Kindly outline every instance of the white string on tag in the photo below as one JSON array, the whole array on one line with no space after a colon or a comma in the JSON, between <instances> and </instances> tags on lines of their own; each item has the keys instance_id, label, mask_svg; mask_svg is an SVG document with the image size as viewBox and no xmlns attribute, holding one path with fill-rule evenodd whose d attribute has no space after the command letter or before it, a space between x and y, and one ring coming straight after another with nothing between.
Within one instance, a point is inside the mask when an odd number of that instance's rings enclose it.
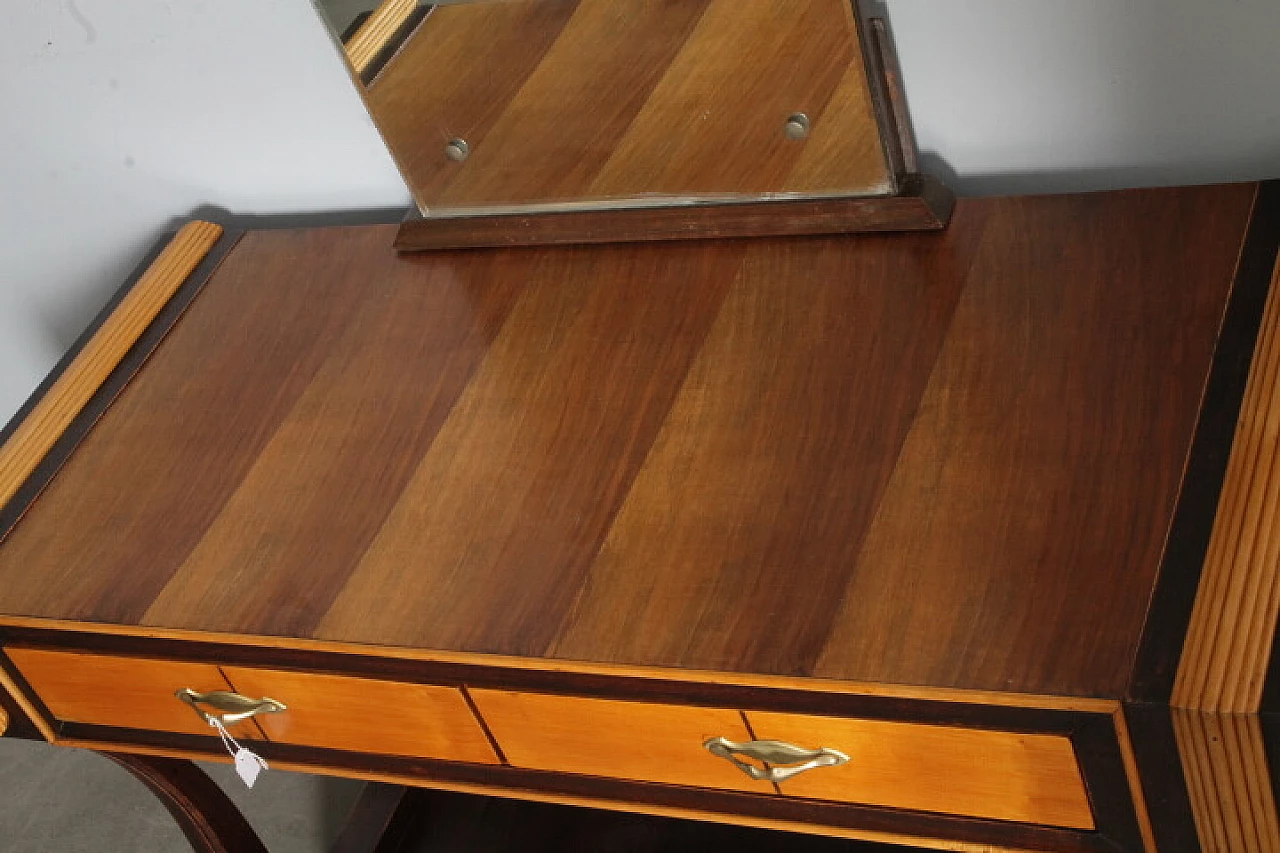
<instances>
[{"instance_id":1,"label":"white string on tag","mask_svg":"<svg viewBox=\"0 0 1280 853\"><path fill-rule=\"evenodd\" d=\"M252 788L258 776L262 770L269 769L268 763L255 753L241 746L230 734L221 721L215 717L210 717L208 721L210 726L216 729L226 749L233 759L235 770L247 787Z\"/></svg>"}]
</instances>

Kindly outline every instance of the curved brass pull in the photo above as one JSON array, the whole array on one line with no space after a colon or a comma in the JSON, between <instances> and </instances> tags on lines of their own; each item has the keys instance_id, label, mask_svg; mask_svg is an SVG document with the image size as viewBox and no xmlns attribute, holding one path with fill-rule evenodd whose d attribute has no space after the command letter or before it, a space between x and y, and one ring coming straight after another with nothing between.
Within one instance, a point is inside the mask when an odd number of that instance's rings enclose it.
<instances>
[{"instance_id":1,"label":"curved brass pull","mask_svg":"<svg viewBox=\"0 0 1280 853\"><path fill-rule=\"evenodd\" d=\"M282 703L270 698L254 699L226 691L215 691L207 693L198 693L188 688L183 688L175 694L180 700L187 704L207 723L211 725L215 719L225 726L248 719L260 713L284 712L288 708ZM201 708L200 704L208 705L222 713L217 716L210 714Z\"/></svg>"},{"instance_id":2,"label":"curved brass pull","mask_svg":"<svg viewBox=\"0 0 1280 853\"><path fill-rule=\"evenodd\" d=\"M730 761L752 779L773 782L781 782L809 770L821 767L842 765L849 761L848 756L837 750L825 747L813 750L803 748L785 742L769 740L757 740L744 743L737 743L721 737L706 740L703 745L712 754ZM768 768L761 768L740 759L737 754L773 765Z\"/></svg>"}]
</instances>

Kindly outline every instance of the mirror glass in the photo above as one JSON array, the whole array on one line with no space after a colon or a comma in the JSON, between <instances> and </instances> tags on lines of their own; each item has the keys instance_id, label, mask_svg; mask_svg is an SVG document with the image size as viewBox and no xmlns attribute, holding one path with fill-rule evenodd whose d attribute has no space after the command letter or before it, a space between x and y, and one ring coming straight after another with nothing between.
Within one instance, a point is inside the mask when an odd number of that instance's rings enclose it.
<instances>
[{"instance_id":1,"label":"mirror glass","mask_svg":"<svg viewBox=\"0 0 1280 853\"><path fill-rule=\"evenodd\" d=\"M458 0L426 6L412 0L320 0L320 8L338 38L372 115L424 215L668 205L724 200L888 194L893 188L862 44L863 28L849 0Z\"/></svg>"}]
</instances>

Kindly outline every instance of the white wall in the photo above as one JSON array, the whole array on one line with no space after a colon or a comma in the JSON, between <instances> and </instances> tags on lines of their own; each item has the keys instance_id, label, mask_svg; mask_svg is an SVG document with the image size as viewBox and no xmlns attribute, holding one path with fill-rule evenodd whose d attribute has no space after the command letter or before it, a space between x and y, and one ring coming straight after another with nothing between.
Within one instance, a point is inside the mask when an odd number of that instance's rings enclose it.
<instances>
[{"instance_id":1,"label":"white wall","mask_svg":"<svg viewBox=\"0 0 1280 853\"><path fill-rule=\"evenodd\" d=\"M0 422L8 418L173 220L205 204L247 213L409 205L408 196L320 20L306 0L8 0L0 18Z\"/></svg>"},{"instance_id":2,"label":"white wall","mask_svg":"<svg viewBox=\"0 0 1280 853\"><path fill-rule=\"evenodd\" d=\"M155 240L176 219L207 203L242 213L404 206L409 200L309 0L10 0L0 21L0 343L0 421L12 413ZM964 192L1021 192L1280 176L1280 3L1275 0L968 0L891 0L889 6L922 150Z\"/></svg>"}]
</instances>

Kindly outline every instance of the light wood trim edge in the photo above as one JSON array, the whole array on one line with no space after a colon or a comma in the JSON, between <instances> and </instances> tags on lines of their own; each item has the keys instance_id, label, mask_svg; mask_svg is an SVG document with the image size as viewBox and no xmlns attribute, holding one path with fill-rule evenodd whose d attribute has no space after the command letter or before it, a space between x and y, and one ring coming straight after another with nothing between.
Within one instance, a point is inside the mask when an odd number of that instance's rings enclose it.
<instances>
[{"instance_id":1,"label":"light wood trim edge","mask_svg":"<svg viewBox=\"0 0 1280 853\"><path fill-rule=\"evenodd\" d=\"M180 229L53 385L18 426L0 450L0 507L9 501L176 291L209 252L222 234L222 227L209 222L192 221Z\"/></svg>"},{"instance_id":2,"label":"light wood trim edge","mask_svg":"<svg viewBox=\"0 0 1280 853\"><path fill-rule=\"evenodd\" d=\"M25 713L45 739L51 743L56 742L57 736L51 722L45 719L35 706L20 689L8 672L0 666L0 688L3 688Z\"/></svg>"},{"instance_id":3,"label":"light wood trim edge","mask_svg":"<svg viewBox=\"0 0 1280 853\"><path fill-rule=\"evenodd\" d=\"M4 735L8 728L9 722L9 717L7 712L4 708L0 707L0 736Z\"/></svg>"},{"instance_id":4,"label":"light wood trim edge","mask_svg":"<svg viewBox=\"0 0 1280 853\"><path fill-rule=\"evenodd\" d=\"M1275 268L1234 437L1215 521L1174 687L1171 703L1176 707L1220 713L1249 714L1259 710L1280 603L1280 537L1271 533L1280 523L1280 296L1280 261Z\"/></svg>"},{"instance_id":5,"label":"light wood trim edge","mask_svg":"<svg viewBox=\"0 0 1280 853\"><path fill-rule=\"evenodd\" d=\"M558 795L532 790L430 780L405 775L364 771L318 764L299 763L272 759L271 768L313 774L319 774L485 796L567 805L758 828L845 838L959 853L1033 853L1029 849L872 831L655 805L633 803L594 798ZM155 748L130 744L108 743L67 738L57 740L59 746L226 763L230 763L230 757L188 750Z\"/></svg>"},{"instance_id":6,"label":"light wood trim edge","mask_svg":"<svg viewBox=\"0 0 1280 853\"><path fill-rule=\"evenodd\" d=\"M1172 712L1172 721L1179 754L1186 780L1199 842L1206 853L1230 853L1237 850L1280 850L1280 820L1272 790L1260 720L1257 715L1221 715L1176 708Z\"/></svg>"},{"instance_id":7,"label":"light wood trim edge","mask_svg":"<svg viewBox=\"0 0 1280 853\"><path fill-rule=\"evenodd\" d=\"M1148 853L1157 853L1154 831L1141 782L1141 777L1122 706L1113 713L1113 719L1129 789L1134 805L1144 849Z\"/></svg>"},{"instance_id":8,"label":"light wood trim edge","mask_svg":"<svg viewBox=\"0 0 1280 853\"><path fill-rule=\"evenodd\" d=\"M357 76L363 74L397 32L413 14L417 7L417 0L383 0L359 28L343 48Z\"/></svg>"},{"instance_id":9,"label":"light wood trim edge","mask_svg":"<svg viewBox=\"0 0 1280 853\"><path fill-rule=\"evenodd\" d=\"M493 667L516 670L608 676L730 686L798 690L808 692L861 695L903 699L1114 715L1121 703L1114 699L1014 693L807 677L797 677L603 663L360 644L298 638L246 635L163 628L92 623L0 614L0 627L28 628L151 639L217 643L268 649L324 652L426 662Z\"/></svg>"}]
</instances>

